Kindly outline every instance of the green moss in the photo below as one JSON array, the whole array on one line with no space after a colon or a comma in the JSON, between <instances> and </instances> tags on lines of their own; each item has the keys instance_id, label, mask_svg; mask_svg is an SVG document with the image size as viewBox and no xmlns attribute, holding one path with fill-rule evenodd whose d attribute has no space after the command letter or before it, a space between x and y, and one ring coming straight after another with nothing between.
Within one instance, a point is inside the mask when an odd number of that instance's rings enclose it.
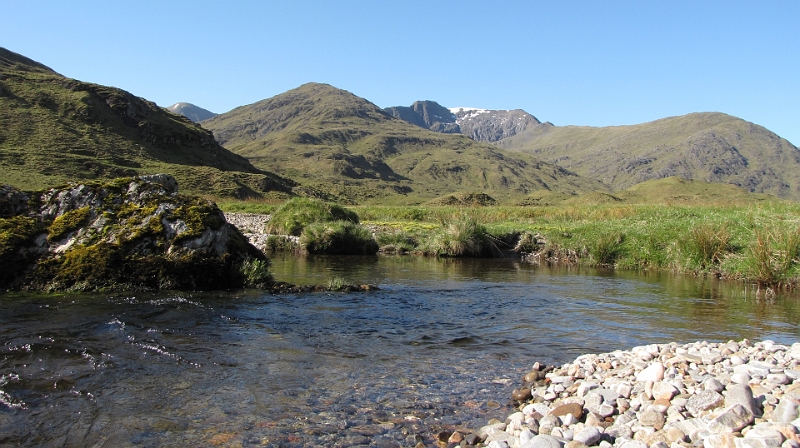
<instances>
[{"instance_id":1,"label":"green moss","mask_svg":"<svg viewBox=\"0 0 800 448\"><path fill-rule=\"evenodd\" d=\"M224 217L214 203L200 198L195 198L188 203L176 208L172 213L170 219L177 219L183 221L188 229L176 237L176 241L186 239L199 237L208 229L217 230L222 227L225 223Z\"/></svg>"},{"instance_id":2,"label":"green moss","mask_svg":"<svg viewBox=\"0 0 800 448\"><path fill-rule=\"evenodd\" d=\"M105 284L109 280L118 277L116 273L121 263L121 252L118 246L104 243L75 247L65 253L56 275L57 279L69 284L85 281L97 284Z\"/></svg>"},{"instance_id":3,"label":"green moss","mask_svg":"<svg viewBox=\"0 0 800 448\"><path fill-rule=\"evenodd\" d=\"M0 218L0 288L6 288L10 286L23 271L30 261L32 256L21 250L37 235L43 231L42 226L32 218L20 216L4 219Z\"/></svg>"},{"instance_id":4,"label":"green moss","mask_svg":"<svg viewBox=\"0 0 800 448\"><path fill-rule=\"evenodd\" d=\"M61 239L69 233L75 230L87 222L91 214L90 207L86 206L78 209L66 212L54 220L49 227L48 232L48 240L53 241Z\"/></svg>"}]
</instances>

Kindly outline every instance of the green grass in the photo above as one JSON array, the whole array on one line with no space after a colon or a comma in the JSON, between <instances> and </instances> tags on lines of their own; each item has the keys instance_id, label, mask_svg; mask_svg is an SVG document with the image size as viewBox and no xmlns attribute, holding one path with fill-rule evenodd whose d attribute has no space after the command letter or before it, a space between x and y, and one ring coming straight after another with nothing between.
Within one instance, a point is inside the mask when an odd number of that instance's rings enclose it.
<instances>
[{"instance_id":1,"label":"green grass","mask_svg":"<svg viewBox=\"0 0 800 448\"><path fill-rule=\"evenodd\" d=\"M369 229L361 225L348 221L336 221L334 222L318 222L312 223L305 227L300 238L300 245L306 252L314 254L359 255L374 255L378 250L378 245Z\"/></svg>"},{"instance_id":2,"label":"green grass","mask_svg":"<svg viewBox=\"0 0 800 448\"><path fill-rule=\"evenodd\" d=\"M267 259L257 259L248 257L240 264L240 270L244 278L244 284L246 287L259 288L265 288L272 284L274 279L269 271L270 261Z\"/></svg>"},{"instance_id":3,"label":"green grass","mask_svg":"<svg viewBox=\"0 0 800 448\"><path fill-rule=\"evenodd\" d=\"M266 229L267 233L274 234L299 236L308 225L315 223L338 221L347 221L357 224L360 220L356 213L336 204L310 198L301 198L297 197L284 203L273 212Z\"/></svg>"},{"instance_id":4,"label":"green grass","mask_svg":"<svg viewBox=\"0 0 800 448\"><path fill-rule=\"evenodd\" d=\"M608 265L619 269L642 270L665 270L756 282L771 286L790 287L800 282L800 268L797 249L800 239L800 204L784 202L767 202L747 205L637 205L614 204L549 207L488 207L468 208L446 207L401 207L371 206L353 207L365 224L379 228L378 241L387 242L385 234L392 234L395 240L412 241L417 245L408 252L448 254L444 249L432 250L431 247L448 247L442 239L453 219L468 219L482 227L488 239L501 248L510 235L516 235L521 243L517 250L528 253L535 252L584 265Z\"/></svg>"}]
</instances>

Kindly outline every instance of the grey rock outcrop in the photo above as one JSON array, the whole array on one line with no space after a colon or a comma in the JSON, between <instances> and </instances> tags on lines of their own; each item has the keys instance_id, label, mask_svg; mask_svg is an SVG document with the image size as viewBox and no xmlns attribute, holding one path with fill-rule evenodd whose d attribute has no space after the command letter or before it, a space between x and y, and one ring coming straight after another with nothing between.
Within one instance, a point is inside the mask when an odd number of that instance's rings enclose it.
<instances>
[{"instance_id":1,"label":"grey rock outcrop","mask_svg":"<svg viewBox=\"0 0 800 448\"><path fill-rule=\"evenodd\" d=\"M436 132L445 133L461 133L459 126L456 122L456 115L446 108L433 101L417 101L409 107L399 106L386 108L383 110L396 118L401 119L410 123Z\"/></svg>"},{"instance_id":2,"label":"grey rock outcrop","mask_svg":"<svg viewBox=\"0 0 800 448\"><path fill-rule=\"evenodd\" d=\"M226 222L224 215L212 202L196 197L178 195L176 179L168 175L156 175L143 178L123 178L105 182L77 183L36 193L25 193L8 186L0 186L0 220L4 243L0 248L0 289L52 290L106 290L217 289L245 286L246 280L240 266L247 260L263 260L266 268L267 258L248 242L238 229Z\"/></svg>"}]
</instances>

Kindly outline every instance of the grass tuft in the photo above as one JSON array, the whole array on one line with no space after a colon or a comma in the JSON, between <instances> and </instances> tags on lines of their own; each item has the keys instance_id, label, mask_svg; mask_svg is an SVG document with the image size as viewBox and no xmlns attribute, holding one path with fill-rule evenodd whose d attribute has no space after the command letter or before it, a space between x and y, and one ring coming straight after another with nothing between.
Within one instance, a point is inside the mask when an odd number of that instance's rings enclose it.
<instances>
[{"instance_id":1,"label":"grass tuft","mask_svg":"<svg viewBox=\"0 0 800 448\"><path fill-rule=\"evenodd\" d=\"M796 280L800 263L800 229L782 232L775 229L768 229L756 232L756 238L749 247L747 261L749 276L760 285L780 287L790 287Z\"/></svg>"},{"instance_id":2,"label":"grass tuft","mask_svg":"<svg viewBox=\"0 0 800 448\"><path fill-rule=\"evenodd\" d=\"M692 228L686 239L682 241L682 248L685 252L689 261L701 269L705 269L714 265L718 265L722 260L725 254L731 250L731 236L726 228L711 224L702 224Z\"/></svg>"},{"instance_id":3,"label":"grass tuft","mask_svg":"<svg viewBox=\"0 0 800 448\"><path fill-rule=\"evenodd\" d=\"M311 223L341 221L348 221L355 224L359 223L359 218L356 213L337 204L329 203L316 199L295 197L286 202L274 211L266 229L267 233L274 234L300 236L304 229Z\"/></svg>"},{"instance_id":4,"label":"grass tuft","mask_svg":"<svg viewBox=\"0 0 800 448\"><path fill-rule=\"evenodd\" d=\"M615 233L601 236L593 245L590 252L595 264L603 266L613 266L623 253L624 251L623 244L625 240L625 235L620 233Z\"/></svg>"},{"instance_id":5,"label":"grass tuft","mask_svg":"<svg viewBox=\"0 0 800 448\"><path fill-rule=\"evenodd\" d=\"M306 226L300 238L300 245L307 253L322 254L353 255L374 255L378 250L378 245L369 229L361 225L348 221L337 221L333 222L316 222Z\"/></svg>"}]
</instances>

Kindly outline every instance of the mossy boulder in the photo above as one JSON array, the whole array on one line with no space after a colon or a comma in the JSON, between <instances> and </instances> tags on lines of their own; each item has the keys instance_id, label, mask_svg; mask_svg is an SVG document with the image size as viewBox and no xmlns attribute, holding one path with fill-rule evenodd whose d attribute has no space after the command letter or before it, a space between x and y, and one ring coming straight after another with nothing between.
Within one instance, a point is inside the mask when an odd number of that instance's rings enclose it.
<instances>
[{"instance_id":1,"label":"mossy boulder","mask_svg":"<svg viewBox=\"0 0 800 448\"><path fill-rule=\"evenodd\" d=\"M248 242L237 228L227 223L223 214L214 203L201 198L177 194L177 185L172 177L162 175L150 178L124 178L103 182L76 183L38 192L24 192L6 185L0 186L0 289L49 290L145 290L168 289L203 290L241 287L248 284L248 276L243 273L242 265L257 260L268 266L267 258Z\"/></svg>"}]
</instances>

